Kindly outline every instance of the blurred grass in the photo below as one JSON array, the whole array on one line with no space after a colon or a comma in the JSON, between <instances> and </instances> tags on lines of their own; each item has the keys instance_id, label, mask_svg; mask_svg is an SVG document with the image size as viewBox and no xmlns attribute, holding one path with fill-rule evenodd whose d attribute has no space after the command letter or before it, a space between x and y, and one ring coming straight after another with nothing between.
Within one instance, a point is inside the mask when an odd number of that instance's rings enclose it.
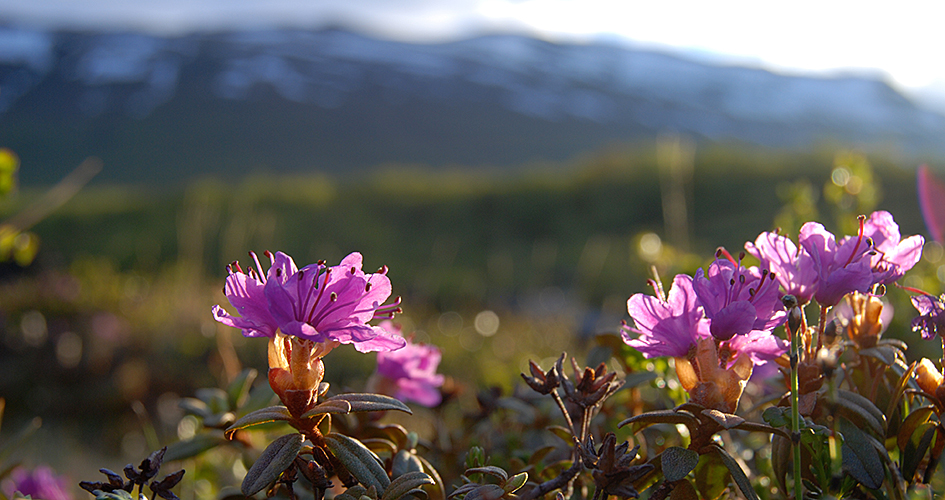
<instances>
[{"instance_id":1,"label":"blurred grass","mask_svg":"<svg viewBox=\"0 0 945 500\"><path fill-rule=\"evenodd\" d=\"M527 165L515 171L459 168L435 170L416 165L386 165L360 177L262 175L240 179L205 179L183 187L91 185L33 229L42 241L38 261L26 270L8 266L0 272L0 324L4 349L0 355L0 385L11 421L42 415L49 426L76 425L94 449L140 453L140 424L130 411L130 401L143 400L167 439L174 439L174 412L160 405L174 395L188 395L197 387L220 384L234 373L232 351L245 366L266 369L265 342L212 322L210 306L227 303L221 291L227 263L237 259L247 263L247 251L283 250L301 266L323 258L333 264L353 250L363 253L366 271L388 264L395 295L404 295L403 329L445 350L441 371L455 378L461 400L470 402L477 389L490 384L510 388L528 359L551 360L564 350L580 356L588 350L592 334L617 331L629 295L644 291L653 264L665 281L707 263L721 244L736 253L747 240L786 221L785 233L795 238L800 223L815 217L835 231L856 207L844 206L843 192L829 204L823 199L840 155L828 148L802 153L753 149L738 145L704 147L696 151L691 186L689 251L665 240L659 169L655 147L618 146L568 163ZM867 159L876 187L876 208L892 211L904 235L924 232L914 193L914 167L877 156ZM338 348L327 361L328 379L335 388L359 389L374 366L373 357ZM913 341L907 325L913 311L902 294L889 293L899 314L892 330ZM923 262L913 284L938 293L937 260ZM475 317L484 310L495 311L501 323L492 337L477 331ZM27 190L0 208L2 219L41 194Z\"/></svg>"}]
</instances>

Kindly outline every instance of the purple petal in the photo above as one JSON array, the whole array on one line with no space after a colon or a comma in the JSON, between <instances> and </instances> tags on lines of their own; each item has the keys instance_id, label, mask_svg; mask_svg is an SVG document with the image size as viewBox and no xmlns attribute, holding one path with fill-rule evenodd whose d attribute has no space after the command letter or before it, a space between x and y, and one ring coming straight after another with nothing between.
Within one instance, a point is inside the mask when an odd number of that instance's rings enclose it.
<instances>
[{"instance_id":1,"label":"purple petal","mask_svg":"<svg viewBox=\"0 0 945 500\"><path fill-rule=\"evenodd\" d=\"M733 336L746 334L751 331L756 319L756 310L754 306L747 301L735 301L720 310L710 322L710 331L714 337L720 340L727 340L732 338Z\"/></svg>"}]
</instances>

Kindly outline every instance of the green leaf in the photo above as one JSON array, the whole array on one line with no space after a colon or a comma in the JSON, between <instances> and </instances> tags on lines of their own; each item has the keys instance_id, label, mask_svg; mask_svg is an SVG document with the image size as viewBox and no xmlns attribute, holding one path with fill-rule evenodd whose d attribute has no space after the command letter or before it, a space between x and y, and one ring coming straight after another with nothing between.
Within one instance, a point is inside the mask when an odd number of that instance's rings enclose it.
<instances>
[{"instance_id":1,"label":"green leaf","mask_svg":"<svg viewBox=\"0 0 945 500\"><path fill-rule=\"evenodd\" d=\"M624 420L619 423L617 427L622 427L628 424L635 423L641 423L647 425L659 423L678 424L683 424L688 426L686 427L698 426L699 422L694 415L686 411L670 410L661 410L641 414Z\"/></svg>"},{"instance_id":2,"label":"green leaf","mask_svg":"<svg viewBox=\"0 0 945 500\"><path fill-rule=\"evenodd\" d=\"M206 432L196 435L190 439L170 444L164 456L164 460L168 462L190 458L198 455L218 446L229 444L229 441L219 434Z\"/></svg>"},{"instance_id":3,"label":"green leaf","mask_svg":"<svg viewBox=\"0 0 945 500\"><path fill-rule=\"evenodd\" d=\"M522 487L528 480L528 476L527 472L523 472L509 478L503 485L502 488L507 494L515 491Z\"/></svg>"},{"instance_id":4,"label":"green leaf","mask_svg":"<svg viewBox=\"0 0 945 500\"><path fill-rule=\"evenodd\" d=\"M319 415L329 413L337 413L346 414L352 411L352 406L348 401L342 400L337 400L329 399L317 405L312 409L302 415L302 418L310 418Z\"/></svg>"},{"instance_id":5,"label":"green leaf","mask_svg":"<svg viewBox=\"0 0 945 500\"><path fill-rule=\"evenodd\" d=\"M738 426L744 423L746 419L733 414L727 414L714 409L705 409L700 413L710 418L720 425L724 429L728 430Z\"/></svg>"},{"instance_id":6,"label":"green leaf","mask_svg":"<svg viewBox=\"0 0 945 500\"><path fill-rule=\"evenodd\" d=\"M745 473L734 458L727 452L717 444L712 443L708 446L713 449L718 455L722 462L728 469L734 481L741 491L744 496L749 500L760 500L757 494L753 488Z\"/></svg>"},{"instance_id":7,"label":"green leaf","mask_svg":"<svg viewBox=\"0 0 945 500\"><path fill-rule=\"evenodd\" d=\"M885 436L885 417L875 406L872 402L860 395L844 390L837 390L837 412L862 427L867 427L878 436Z\"/></svg>"},{"instance_id":8,"label":"green leaf","mask_svg":"<svg viewBox=\"0 0 945 500\"><path fill-rule=\"evenodd\" d=\"M872 441L876 440L862 431L852 422L844 418L840 418L840 431L843 435L843 441L841 449L842 455L842 468L846 471L855 479L867 487L873 489L877 489L881 487L885 477L885 470Z\"/></svg>"},{"instance_id":9,"label":"green leaf","mask_svg":"<svg viewBox=\"0 0 945 500\"><path fill-rule=\"evenodd\" d=\"M380 500L397 500L408 493L424 485L434 484L434 480L426 473L418 471L413 471L399 476L393 480L384 492Z\"/></svg>"},{"instance_id":10,"label":"green leaf","mask_svg":"<svg viewBox=\"0 0 945 500\"><path fill-rule=\"evenodd\" d=\"M709 453L700 456L698 464L694 470L694 483L703 498L710 500L716 500L722 496L728 487L730 475L717 454Z\"/></svg>"},{"instance_id":11,"label":"green leaf","mask_svg":"<svg viewBox=\"0 0 945 500\"><path fill-rule=\"evenodd\" d=\"M900 427L897 437L897 443L900 450L904 450L912 436L916 428L928 421L934 411L934 406L930 405L914 409L903 422Z\"/></svg>"},{"instance_id":12,"label":"green leaf","mask_svg":"<svg viewBox=\"0 0 945 500\"><path fill-rule=\"evenodd\" d=\"M200 388L195 391L195 396L202 401L207 404L211 413L225 412L230 410L227 393L222 389L214 387L212 388Z\"/></svg>"},{"instance_id":13,"label":"green leaf","mask_svg":"<svg viewBox=\"0 0 945 500\"><path fill-rule=\"evenodd\" d=\"M410 408L400 401L394 398L378 394L364 393L351 393L334 396L325 401L335 401L339 400L346 401L351 405L351 412L381 411L390 410L396 410L412 414Z\"/></svg>"},{"instance_id":14,"label":"green leaf","mask_svg":"<svg viewBox=\"0 0 945 500\"><path fill-rule=\"evenodd\" d=\"M367 487L374 486L378 492L383 492L391 482L379 458L359 441L344 435L336 433L332 433L324 437L329 448L338 459L359 482Z\"/></svg>"},{"instance_id":15,"label":"green leaf","mask_svg":"<svg viewBox=\"0 0 945 500\"><path fill-rule=\"evenodd\" d=\"M487 474L496 477L499 481L504 482L509 479L508 473L502 468L494 466L483 466L474 468L467 469L465 475L468 477L473 474Z\"/></svg>"},{"instance_id":16,"label":"green leaf","mask_svg":"<svg viewBox=\"0 0 945 500\"><path fill-rule=\"evenodd\" d=\"M779 407L773 406L766 409L765 410L762 415L763 420L773 427L787 427L791 425L791 408L787 407Z\"/></svg>"},{"instance_id":17,"label":"green leaf","mask_svg":"<svg viewBox=\"0 0 945 500\"><path fill-rule=\"evenodd\" d=\"M254 411L242 417L225 430L225 435L229 438L235 431L252 426L275 421L290 421L292 417L287 408L283 406L273 406Z\"/></svg>"},{"instance_id":18,"label":"green leaf","mask_svg":"<svg viewBox=\"0 0 945 500\"><path fill-rule=\"evenodd\" d=\"M655 372L645 371L635 372L627 374L624 380L625 382L625 387L630 388L636 387L649 382L658 378L659 374Z\"/></svg>"},{"instance_id":19,"label":"green leaf","mask_svg":"<svg viewBox=\"0 0 945 500\"><path fill-rule=\"evenodd\" d=\"M292 463L302 449L303 437L300 433L293 433L278 438L269 445L247 473L241 484L241 492L248 497L272 485Z\"/></svg>"},{"instance_id":20,"label":"green leaf","mask_svg":"<svg viewBox=\"0 0 945 500\"><path fill-rule=\"evenodd\" d=\"M684 478L698 465L699 459L699 454L695 451L678 447L669 447L661 453L661 465L665 480L670 482L677 481Z\"/></svg>"},{"instance_id":21,"label":"green leaf","mask_svg":"<svg viewBox=\"0 0 945 500\"><path fill-rule=\"evenodd\" d=\"M505 495L505 493L503 489L497 485L491 484L485 484L487 485L482 485L466 494L464 498L466 500L497 500Z\"/></svg>"},{"instance_id":22,"label":"green leaf","mask_svg":"<svg viewBox=\"0 0 945 500\"><path fill-rule=\"evenodd\" d=\"M772 436L771 453L771 461L773 474L782 492L787 492L787 472L792 469L792 457L793 455L792 444L790 440L779 435Z\"/></svg>"},{"instance_id":23,"label":"green leaf","mask_svg":"<svg viewBox=\"0 0 945 500\"><path fill-rule=\"evenodd\" d=\"M898 353L900 352L897 347L890 345L877 345L877 346L857 351L862 356L872 357L887 366L894 364Z\"/></svg>"},{"instance_id":24,"label":"green leaf","mask_svg":"<svg viewBox=\"0 0 945 500\"><path fill-rule=\"evenodd\" d=\"M903 478L911 484L918 467L927 453L936 429L936 424L931 422L926 422L917 426L911 435L909 440L902 450L901 461L902 465L901 470Z\"/></svg>"},{"instance_id":25,"label":"green leaf","mask_svg":"<svg viewBox=\"0 0 945 500\"><path fill-rule=\"evenodd\" d=\"M885 414L892 416L895 412L895 410L904 392L908 386L918 362L914 360L901 376L895 390L892 394Z\"/></svg>"},{"instance_id":26,"label":"green leaf","mask_svg":"<svg viewBox=\"0 0 945 500\"><path fill-rule=\"evenodd\" d=\"M425 473L426 471L434 481L435 487L432 492L428 491L431 500L445 500L446 496L446 487L437 470L426 459L421 456L415 456L423 465Z\"/></svg>"},{"instance_id":27,"label":"green leaf","mask_svg":"<svg viewBox=\"0 0 945 500\"><path fill-rule=\"evenodd\" d=\"M95 490L95 496L96 500L133 500L133 497L131 493L124 490L119 489L112 492L105 492L101 490Z\"/></svg>"},{"instance_id":28,"label":"green leaf","mask_svg":"<svg viewBox=\"0 0 945 500\"><path fill-rule=\"evenodd\" d=\"M423 470L423 465L415 455L405 450L400 450L391 458L391 469L393 477L398 477L404 474L415 472Z\"/></svg>"},{"instance_id":29,"label":"green leaf","mask_svg":"<svg viewBox=\"0 0 945 500\"><path fill-rule=\"evenodd\" d=\"M696 490L689 481L684 481L674 485L672 492L670 493L669 500L699 500L699 496Z\"/></svg>"},{"instance_id":30,"label":"green leaf","mask_svg":"<svg viewBox=\"0 0 945 500\"><path fill-rule=\"evenodd\" d=\"M247 400L251 386L258 374L257 370L253 368L247 368L240 372L236 377L229 385L227 389L227 396L230 409L234 410L242 406Z\"/></svg>"}]
</instances>

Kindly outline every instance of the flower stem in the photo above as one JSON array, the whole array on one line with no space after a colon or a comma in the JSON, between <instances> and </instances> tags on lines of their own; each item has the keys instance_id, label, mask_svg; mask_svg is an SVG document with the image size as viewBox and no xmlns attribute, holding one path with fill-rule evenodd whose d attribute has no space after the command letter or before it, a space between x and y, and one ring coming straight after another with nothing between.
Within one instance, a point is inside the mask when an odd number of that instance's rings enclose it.
<instances>
[{"instance_id":1,"label":"flower stem","mask_svg":"<svg viewBox=\"0 0 945 500\"><path fill-rule=\"evenodd\" d=\"M792 439L794 462L794 496L795 500L803 500L803 486L801 478L801 461L799 399L798 367L800 347L799 328L791 332L791 353L790 357L791 367L791 395ZM825 309L821 308L822 320L825 313ZM791 330L789 326L787 330Z\"/></svg>"}]
</instances>

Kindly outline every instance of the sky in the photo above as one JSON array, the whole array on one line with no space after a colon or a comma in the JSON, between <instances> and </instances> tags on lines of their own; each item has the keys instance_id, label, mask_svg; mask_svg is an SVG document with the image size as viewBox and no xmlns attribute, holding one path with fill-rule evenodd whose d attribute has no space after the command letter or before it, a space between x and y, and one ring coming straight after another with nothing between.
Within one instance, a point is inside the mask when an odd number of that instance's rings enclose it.
<instances>
[{"instance_id":1,"label":"sky","mask_svg":"<svg viewBox=\"0 0 945 500\"><path fill-rule=\"evenodd\" d=\"M895 4L865 0L797 0L791 1L733 0L341 0L0 0L0 22L46 27L131 29L169 35L208 30L285 27L318 28L328 25L349 27L370 35L417 42L454 40L484 32L509 31L561 42L604 41L638 47L662 49L726 63L746 64L789 73L853 72L876 75L915 95L940 100L945 107L945 40L940 34L945 5L931 1L901 0Z\"/></svg>"}]
</instances>

